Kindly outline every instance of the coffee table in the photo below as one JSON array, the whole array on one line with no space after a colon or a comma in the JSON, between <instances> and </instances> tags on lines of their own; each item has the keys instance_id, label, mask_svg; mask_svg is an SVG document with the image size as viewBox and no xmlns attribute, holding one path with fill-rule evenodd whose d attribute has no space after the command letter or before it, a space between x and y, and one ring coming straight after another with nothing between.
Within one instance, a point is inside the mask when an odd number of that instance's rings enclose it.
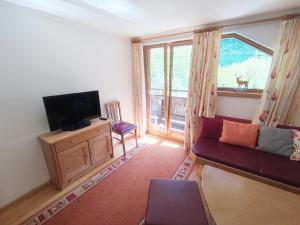
<instances>
[{"instance_id":1,"label":"coffee table","mask_svg":"<svg viewBox=\"0 0 300 225\"><path fill-rule=\"evenodd\" d=\"M202 169L202 184L203 194L209 210L217 225L295 225L300 224L299 214L300 210L300 195L295 194L251 179L209 166L205 165Z\"/></svg>"}]
</instances>

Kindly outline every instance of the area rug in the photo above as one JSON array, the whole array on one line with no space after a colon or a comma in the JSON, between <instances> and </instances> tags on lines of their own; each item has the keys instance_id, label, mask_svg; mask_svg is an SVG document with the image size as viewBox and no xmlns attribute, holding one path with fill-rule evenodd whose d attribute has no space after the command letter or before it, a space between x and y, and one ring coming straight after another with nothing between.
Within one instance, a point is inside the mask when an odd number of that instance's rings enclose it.
<instances>
[{"instance_id":1,"label":"area rug","mask_svg":"<svg viewBox=\"0 0 300 225\"><path fill-rule=\"evenodd\" d=\"M127 153L125 157L121 157L116 160L90 179L45 209L25 224L28 225L39 225L41 224L52 225L138 225L143 218L145 213L149 183L150 179L155 178L162 178L185 179L191 171L192 167L192 160L185 150L179 146L165 145L161 142L153 144L148 144L142 147L133 149Z\"/></svg>"}]
</instances>

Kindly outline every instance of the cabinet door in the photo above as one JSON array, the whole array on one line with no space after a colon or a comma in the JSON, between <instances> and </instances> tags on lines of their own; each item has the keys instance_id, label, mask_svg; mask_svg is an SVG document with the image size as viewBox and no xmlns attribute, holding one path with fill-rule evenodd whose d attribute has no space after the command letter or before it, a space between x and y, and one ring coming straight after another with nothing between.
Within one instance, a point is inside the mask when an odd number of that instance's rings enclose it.
<instances>
[{"instance_id":1,"label":"cabinet door","mask_svg":"<svg viewBox=\"0 0 300 225\"><path fill-rule=\"evenodd\" d=\"M89 140L89 146L91 158L92 165L105 161L109 155L112 155L112 148L111 137L110 133L105 133L107 134L100 135Z\"/></svg>"},{"instance_id":2,"label":"cabinet door","mask_svg":"<svg viewBox=\"0 0 300 225\"><path fill-rule=\"evenodd\" d=\"M58 153L58 159L62 177L62 179L64 183L69 182L70 180L86 170L91 167L90 154L89 156L88 142L84 142Z\"/></svg>"}]
</instances>

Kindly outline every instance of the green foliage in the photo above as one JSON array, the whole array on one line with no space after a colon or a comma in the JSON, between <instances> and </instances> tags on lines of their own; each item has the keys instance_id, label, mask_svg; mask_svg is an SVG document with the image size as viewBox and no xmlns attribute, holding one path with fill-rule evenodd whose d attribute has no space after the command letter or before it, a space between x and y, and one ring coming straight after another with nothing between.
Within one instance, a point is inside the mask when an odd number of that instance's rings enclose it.
<instances>
[{"instance_id":1,"label":"green foliage","mask_svg":"<svg viewBox=\"0 0 300 225\"><path fill-rule=\"evenodd\" d=\"M175 46L173 50L173 64L172 77L173 75L172 84L172 90L176 90L172 92L172 96L181 97L186 97L187 95L188 86L191 60L191 55L192 45L186 45L184 46ZM163 93L162 89L164 89L164 48L154 48L150 50L150 78L151 94L162 95ZM167 64L169 65L170 58L168 53Z\"/></svg>"},{"instance_id":2,"label":"green foliage","mask_svg":"<svg viewBox=\"0 0 300 225\"><path fill-rule=\"evenodd\" d=\"M172 84L172 89L175 90L188 90L188 87L191 62L191 54L192 46L179 46L174 48L173 55L174 55L173 60L173 69L172 73L173 77Z\"/></svg>"},{"instance_id":3,"label":"green foliage","mask_svg":"<svg viewBox=\"0 0 300 225\"><path fill-rule=\"evenodd\" d=\"M151 89L164 89L164 48L152 48L154 49L150 49L150 85Z\"/></svg>"},{"instance_id":4,"label":"green foliage","mask_svg":"<svg viewBox=\"0 0 300 225\"><path fill-rule=\"evenodd\" d=\"M271 63L272 57L264 52L251 46L244 42L235 38L226 38L221 40L220 56L218 74L218 87L237 88L238 86L236 79L236 76L241 79L239 80L248 81L248 89L264 89L268 76Z\"/></svg>"},{"instance_id":5,"label":"green foliage","mask_svg":"<svg viewBox=\"0 0 300 225\"><path fill-rule=\"evenodd\" d=\"M248 86L249 89L264 89L267 80L270 67L271 63L271 57L252 57L240 63L234 63L227 66L221 67L219 64L218 79L217 84L218 82L218 87L238 88L236 80L236 74L242 80L249 81Z\"/></svg>"}]
</instances>

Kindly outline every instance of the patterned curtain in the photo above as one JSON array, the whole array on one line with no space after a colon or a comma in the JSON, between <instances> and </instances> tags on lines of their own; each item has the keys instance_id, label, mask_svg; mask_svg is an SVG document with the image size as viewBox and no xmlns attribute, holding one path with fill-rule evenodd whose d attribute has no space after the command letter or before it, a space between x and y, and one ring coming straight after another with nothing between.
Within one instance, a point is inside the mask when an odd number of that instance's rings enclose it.
<instances>
[{"instance_id":1,"label":"patterned curtain","mask_svg":"<svg viewBox=\"0 0 300 225\"><path fill-rule=\"evenodd\" d=\"M191 73L189 80L189 90L187 104L185 127L185 149L189 151L192 145L199 135L199 116L214 117L216 112L217 82L218 63L219 57L219 46L221 38L221 29L218 28L213 30L205 30L194 35L193 44Z\"/></svg>"},{"instance_id":2,"label":"patterned curtain","mask_svg":"<svg viewBox=\"0 0 300 225\"><path fill-rule=\"evenodd\" d=\"M133 57L133 75L134 95L134 115L135 121L137 128L137 135L144 138L145 132L143 118L143 111L142 96L143 76L144 69L143 64L143 53L142 44L140 43L132 43Z\"/></svg>"},{"instance_id":3,"label":"patterned curtain","mask_svg":"<svg viewBox=\"0 0 300 225\"><path fill-rule=\"evenodd\" d=\"M299 116L300 114L300 81L299 81L296 93L295 94L290 107L289 110L288 114L284 122L284 124L294 126L299 126L300 120Z\"/></svg>"},{"instance_id":4,"label":"patterned curtain","mask_svg":"<svg viewBox=\"0 0 300 225\"><path fill-rule=\"evenodd\" d=\"M274 53L269 77L266 86L252 122L263 125L276 127L278 123L282 123L285 121L299 82L300 74L300 17L296 18L292 18L282 21L276 47Z\"/></svg>"}]
</instances>

